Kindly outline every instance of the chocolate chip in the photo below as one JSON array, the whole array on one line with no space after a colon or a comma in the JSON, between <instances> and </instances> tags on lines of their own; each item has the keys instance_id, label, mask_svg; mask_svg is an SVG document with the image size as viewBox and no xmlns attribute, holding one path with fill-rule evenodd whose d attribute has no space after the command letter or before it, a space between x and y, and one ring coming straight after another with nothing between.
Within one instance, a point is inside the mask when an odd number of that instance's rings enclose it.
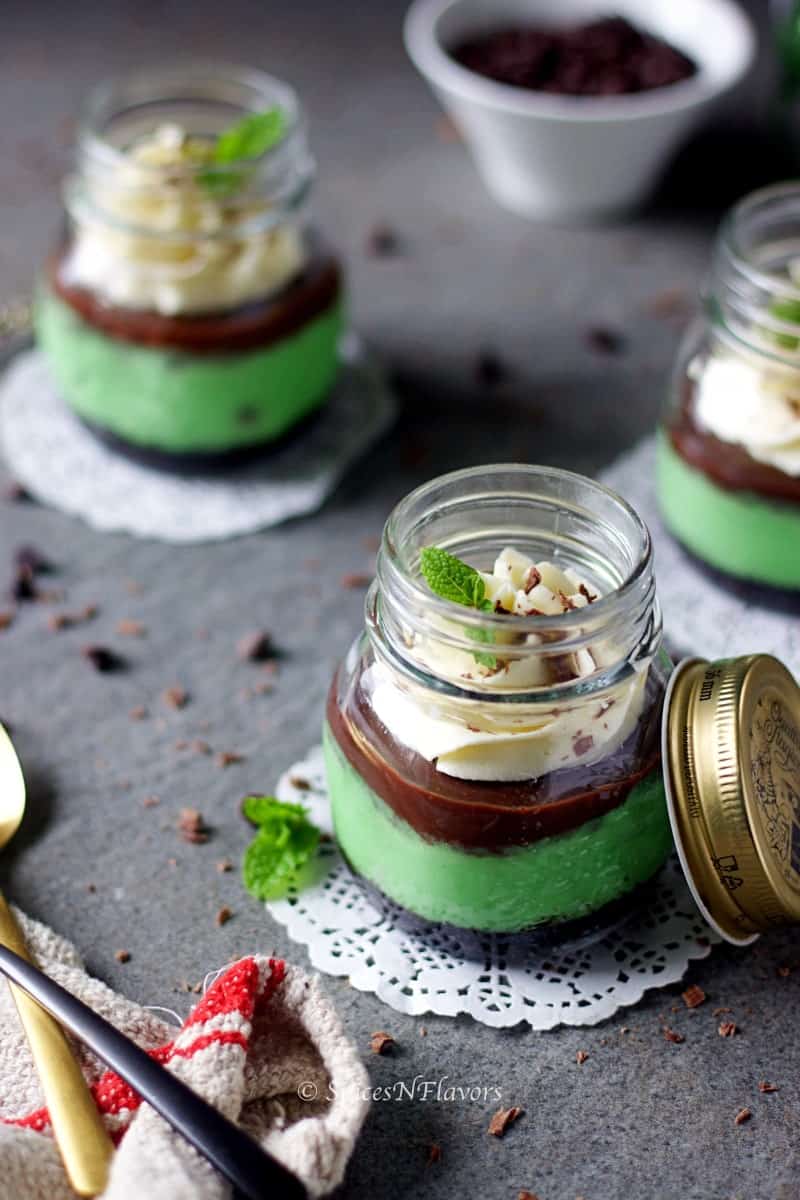
<instances>
[{"instance_id":1,"label":"chocolate chip","mask_svg":"<svg viewBox=\"0 0 800 1200\"><path fill-rule=\"evenodd\" d=\"M265 631L257 631L243 636L237 644L237 655L242 661L262 662L275 657L276 651L270 634Z\"/></svg>"},{"instance_id":2,"label":"chocolate chip","mask_svg":"<svg viewBox=\"0 0 800 1200\"><path fill-rule=\"evenodd\" d=\"M366 246L367 252L371 257L390 257L398 255L402 249L402 243L398 234L390 226L383 224L378 224L369 233Z\"/></svg>"},{"instance_id":3,"label":"chocolate chip","mask_svg":"<svg viewBox=\"0 0 800 1200\"><path fill-rule=\"evenodd\" d=\"M143 705L133 707L129 712L130 719L138 721L145 720L148 714L147 710Z\"/></svg>"},{"instance_id":4,"label":"chocolate chip","mask_svg":"<svg viewBox=\"0 0 800 1200\"><path fill-rule=\"evenodd\" d=\"M199 811L193 808L183 808L180 813L178 824L178 831L183 840L192 844L202 844L208 841L211 832Z\"/></svg>"},{"instance_id":5,"label":"chocolate chip","mask_svg":"<svg viewBox=\"0 0 800 1200\"><path fill-rule=\"evenodd\" d=\"M579 757L589 752L594 747L594 739L592 735L583 735L576 737L573 741L573 750L575 755Z\"/></svg>"},{"instance_id":6,"label":"chocolate chip","mask_svg":"<svg viewBox=\"0 0 800 1200\"><path fill-rule=\"evenodd\" d=\"M87 605L80 611L73 613L54 613L49 616L47 623L50 630L56 632L81 624L93 619L97 615L98 609L96 605Z\"/></svg>"},{"instance_id":7,"label":"chocolate chip","mask_svg":"<svg viewBox=\"0 0 800 1200\"><path fill-rule=\"evenodd\" d=\"M692 985L682 993L682 998L686 1007L692 1009L697 1007L704 1003L706 999L706 994L698 985Z\"/></svg>"},{"instance_id":8,"label":"chocolate chip","mask_svg":"<svg viewBox=\"0 0 800 1200\"><path fill-rule=\"evenodd\" d=\"M371 1034L370 1041L370 1046L373 1054L380 1055L384 1055L396 1044L394 1039L387 1031L376 1031Z\"/></svg>"},{"instance_id":9,"label":"chocolate chip","mask_svg":"<svg viewBox=\"0 0 800 1200\"><path fill-rule=\"evenodd\" d=\"M613 355L621 353L624 348L624 339L621 334L609 328L596 326L587 329L585 335L586 342L590 349L598 354Z\"/></svg>"},{"instance_id":10,"label":"chocolate chip","mask_svg":"<svg viewBox=\"0 0 800 1200\"><path fill-rule=\"evenodd\" d=\"M163 694L163 698L166 704L175 709L182 709L189 703L189 695L187 691L179 686L175 685L166 689Z\"/></svg>"},{"instance_id":11,"label":"chocolate chip","mask_svg":"<svg viewBox=\"0 0 800 1200\"><path fill-rule=\"evenodd\" d=\"M685 1036L667 1026L662 1027L663 1037L669 1042L676 1044L682 1044L685 1040Z\"/></svg>"},{"instance_id":12,"label":"chocolate chip","mask_svg":"<svg viewBox=\"0 0 800 1200\"><path fill-rule=\"evenodd\" d=\"M718 1028L718 1032L719 1036L727 1038L735 1036L738 1032L738 1028L735 1022L731 1021L721 1022Z\"/></svg>"},{"instance_id":13,"label":"chocolate chip","mask_svg":"<svg viewBox=\"0 0 800 1200\"><path fill-rule=\"evenodd\" d=\"M245 761L245 756L236 752L222 751L215 756L216 765L223 769L229 766L241 763Z\"/></svg>"},{"instance_id":14,"label":"chocolate chip","mask_svg":"<svg viewBox=\"0 0 800 1200\"><path fill-rule=\"evenodd\" d=\"M222 859L216 863L216 870L220 873L227 873L233 871L233 864L230 859Z\"/></svg>"},{"instance_id":15,"label":"chocolate chip","mask_svg":"<svg viewBox=\"0 0 800 1200\"><path fill-rule=\"evenodd\" d=\"M124 964L130 961L131 955L129 951L124 949L120 949L115 952L115 958L119 963Z\"/></svg>"},{"instance_id":16,"label":"chocolate chip","mask_svg":"<svg viewBox=\"0 0 800 1200\"><path fill-rule=\"evenodd\" d=\"M751 1109L745 1107L738 1111L734 1119L734 1125L739 1126L749 1121L753 1116Z\"/></svg>"},{"instance_id":17,"label":"chocolate chip","mask_svg":"<svg viewBox=\"0 0 800 1200\"><path fill-rule=\"evenodd\" d=\"M0 611L0 631L8 629L14 621L15 613L8 611Z\"/></svg>"},{"instance_id":18,"label":"chocolate chip","mask_svg":"<svg viewBox=\"0 0 800 1200\"><path fill-rule=\"evenodd\" d=\"M437 1143L432 1143L428 1149L427 1166L429 1167L440 1161L442 1157L442 1153L441 1146Z\"/></svg>"},{"instance_id":19,"label":"chocolate chip","mask_svg":"<svg viewBox=\"0 0 800 1200\"><path fill-rule=\"evenodd\" d=\"M777 1092L780 1089L775 1085L766 1081L759 1081L758 1086L759 1092L763 1094L769 1094Z\"/></svg>"},{"instance_id":20,"label":"chocolate chip","mask_svg":"<svg viewBox=\"0 0 800 1200\"><path fill-rule=\"evenodd\" d=\"M513 1107L498 1110L491 1118L488 1128L488 1133L493 1136L498 1137L503 1137L508 1128L525 1112L521 1107L513 1106Z\"/></svg>"},{"instance_id":21,"label":"chocolate chip","mask_svg":"<svg viewBox=\"0 0 800 1200\"><path fill-rule=\"evenodd\" d=\"M368 588L372 582L373 576L366 573L361 573L353 572L343 575L340 581L342 587L346 589L353 590L364 588Z\"/></svg>"},{"instance_id":22,"label":"chocolate chip","mask_svg":"<svg viewBox=\"0 0 800 1200\"><path fill-rule=\"evenodd\" d=\"M589 604L593 603L597 598L597 594L591 594L585 583L581 583L579 587L579 593L584 596Z\"/></svg>"},{"instance_id":23,"label":"chocolate chip","mask_svg":"<svg viewBox=\"0 0 800 1200\"><path fill-rule=\"evenodd\" d=\"M81 653L92 666L100 673L109 673L123 670L126 665L125 660L110 648L99 645L89 645L82 648Z\"/></svg>"},{"instance_id":24,"label":"chocolate chip","mask_svg":"<svg viewBox=\"0 0 800 1200\"><path fill-rule=\"evenodd\" d=\"M578 1050L575 1055L577 1064L582 1065L589 1057L589 1053L583 1050Z\"/></svg>"},{"instance_id":25,"label":"chocolate chip","mask_svg":"<svg viewBox=\"0 0 800 1200\"><path fill-rule=\"evenodd\" d=\"M47 573L53 570L52 564L35 546L25 544L18 547L14 553L14 563L17 568L28 570L34 574Z\"/></svg>"},{"instance_id":26,"label":"chocolate chip","mask_svg":"<svg viewBox=\"0 0 800 1200\"><path fill-rule=\"evenodd\" d=\"M524 581L524 590L527 595L541 582L541 574L537 567L534 565L529 568L526 574Z\"/></svg>"},{"instance_id":27,"label":"chocolate chip","mask_svg":"<svg viewBox=\"0 0 800 1200\"><path fill-rule=\"evenodd\" d=\"M215 923L221 927L228 923L234 915L232 910L227 905L223 905L218 911L215 918Z\"/></svg>"}]
</instances>

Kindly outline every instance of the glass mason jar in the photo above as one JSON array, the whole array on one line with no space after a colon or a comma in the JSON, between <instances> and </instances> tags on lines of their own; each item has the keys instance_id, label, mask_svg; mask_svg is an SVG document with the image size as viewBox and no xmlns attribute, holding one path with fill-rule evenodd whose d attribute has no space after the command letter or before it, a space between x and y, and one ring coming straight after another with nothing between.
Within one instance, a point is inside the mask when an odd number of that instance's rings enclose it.
<instances>
[{"instance_id":1,"label":"glass mason jar","mask_svg":"<svg viewBox=\"0 0 800 1200\"><path fill-rule=\"evenodd\" d=\"M385 526L375 582L366 599L366 626L337 672L329 695L324 737L328 781L337 839L347 861L369 890L413 922L508 934L536 931L564 942L608 928L629 911L638 889L659 871L672 846L661 775L659 723L669 664L662 642L649 533L635 511L604 486L569 472L544 467L501 465L450 473L414 491L396 507ZM483 571L505 547L574 572L587 582L592 603L554 615L511 616L464 607L435 596L421 576L420 551L437 545Z\"/></svg>"},{"instance_id":2,"label":"glass mason jar","mask_svg":"<svg viewBox=\"0 0 800 1200\"><path fill-rule=\"evenodd\" d=\"M315 174L301 105L291 87L257 70L194 65L138 74L97 88L89 98L79 132L75 173L65 183L66 234L47 264L37 303L37 333L64 399L95 432L131 453L175 465L211 462L275 443L323 404L337 373L342 314L340 272L336 261L313 234L307 208ZM219 136L262 113L261 142Z\"/></svg>"},{"instance_id":3,"label":"glass mason jar","mask_svg":"<svg viewBox=\"0 0 800 1200\"><path fill-rule=\"evenodd\" d=\"M800 589L800 382L800 183L786 183L755 192L736 205L723 222L716 243L702 316L690 329L680 350L659 444L658 488L662 512L669 529L699 559L723 572L767 586Z\"/></svg>"}]
</instances>

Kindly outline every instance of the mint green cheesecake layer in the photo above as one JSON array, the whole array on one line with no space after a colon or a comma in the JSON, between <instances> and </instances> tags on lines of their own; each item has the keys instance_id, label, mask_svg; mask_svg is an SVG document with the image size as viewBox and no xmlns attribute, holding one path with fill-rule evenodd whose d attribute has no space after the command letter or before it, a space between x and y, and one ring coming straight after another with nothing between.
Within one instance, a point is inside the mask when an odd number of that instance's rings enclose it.
<instances>
[{"instance_id":1,"label":"mint green cheesecake layer","mask_svg":"<svg viewBox=\"0 0 800 1200\"><path fill-rule=\"evenodd\" d=\"M546 922L577 918L594 911L652 877L670 853L672 842L660 770L656 769L637 784L621 807L572 831L498 853L469 852L444 843L425 840L379 798L347 760L326 723L324 731L325 762L337 840L355 871L400 905L429 920L482 931L515 932Z\"/></svg>"},{"instance_id":2,"label":"mint green cheesecake layer","mask_svg":"<svg viewBox=\"0 0 800 1200\"><path fill-rule=\"evenodd\" d=\"M274 440L322 404L335 379L338 366L337 344L342 328L342 305L337 303L298 331L264 348L219 355L193 353L174 348L140 346L110 337L93 328L50 290L42 288L38 297L36 317L37 337L47 356L57 384L68 404L86 420L135 445L175 453L223 451Z\"/></svg>"},{"instance_id":3,"label":"mint green cheesecake layer","mask_svg":"<svg viewBox=\"0 0 800 1200\"><path fill-rule=\"evenodd\" d=\"M716 485L702 472L686 463L662 432L658 442L658 493L662 516L668 528L686 547L704 561L729 574L778 587L800 588L800 505L762 499L753 493L730 490Z\"/></svg>"}]
</instances>

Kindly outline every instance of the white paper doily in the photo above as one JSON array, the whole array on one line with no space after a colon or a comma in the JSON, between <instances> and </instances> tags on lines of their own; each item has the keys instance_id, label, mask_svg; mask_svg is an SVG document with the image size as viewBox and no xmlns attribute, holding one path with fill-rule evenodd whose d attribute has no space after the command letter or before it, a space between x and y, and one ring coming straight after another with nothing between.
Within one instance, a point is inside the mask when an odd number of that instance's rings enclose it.
<instances>
[{"instance_id":1,"label":"white paper doily","mask_svg":"<svg viewBox=\"0 0 800 1200\"><path fill-rule=\"evenodd\" d=\"M351 465L388 428L395 415L395 402L377 366L364 352L358 339L352 336L344 340L342 372L323 414L294 442L260 462L223 474L180 476L136 464L103 445L84 428L57 395L41 352L28 349L14 360L0 386L0 444L15 479L40 501L79 517L98 530L129 533L173 543L197 543L245 534L318 510Z\"/></svg>"},{"instance_id":2,"label":"white paper doily","mask_svg":"<svg viewBox=\"0 0 800 1200\"><path fill-rule=\"evenodd\" d=\"M622 928L586 949L565 952L549 951L546 958L511 961L507 941L497 936L413 936L369 904L332 841L322 842L312 872L312 881L285 899L267 904L267 909L295 941L306 946L314 968L333 975L347 976L357 989L372 992L397 1011L415 1015L426 1013L453 1016L464 1013L492 1027L509 1027L524 1021L539 1031L562 1025L592 1025L639 1001L646 990L680 981L692 960L706 957L719 938L708 928L694 906L677 862L671 859L660 875L650 907ZM316 825L329 834L333 833L320 746L281 778L276 793L281 800L306 804Z\"/></svg>"},{"instance_id":3,"label":"white paper doily","mask_svg":"<svg viewBox=\"0 0 800 1200\"><path fill-rule=\"evenodd\" d=\"M770 607L753 597L753 587L726 580L703 569L673 539L661 522L655 491L655 438L650 437L621 457L601 475L601 480L623 496L638 512L650 529L654 545L656 586L663 612L665 634L670 648L682 655L694 654L711 660L756 652L769 652L781 660L800 678L800 599L793 601L790 596Z\"/></svg>"}]
</instances>

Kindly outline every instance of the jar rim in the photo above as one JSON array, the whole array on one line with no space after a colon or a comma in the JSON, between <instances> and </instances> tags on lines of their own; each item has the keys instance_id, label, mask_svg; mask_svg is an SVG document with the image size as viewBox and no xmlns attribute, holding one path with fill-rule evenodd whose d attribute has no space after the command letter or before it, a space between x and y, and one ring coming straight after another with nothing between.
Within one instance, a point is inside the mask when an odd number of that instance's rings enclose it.
<instances>
[{"instance_id":1,"label":"jar rim","mask_svg":"<svg viewBox=\"0 0 800 1200\"><path fill-rule=\"evenodd\" d=\"M129 108L173 100L214 101L214 95L204 95L203 88L229 90L229 98L238 92L238 98L220 99L223 103L240 110L242 116L262 110L268 101L278 102L286 120L286 125L279 139L260 156L226 162L226 171L247 165L251 168L274 162L305 127L305 118L298 94L291 85L259 68L195 59L190 64L166 64L144 71L135 71L102 80L90 90L83 104L78 123L78 142L90 159L110 168L124 163L127 158L125 150L114 145L103 133L115 116ZM177 170L188 178L208 169L208 164L181 164ZM145 177L151 171L155 180L164 174L163 166L136 163ZM255 102L260 95L266 103L258 106ZM245 98L248 94L254 103L248 104Z\"/></svg>"},{"instance_id":2,"label":"jar rim","mask_svg":"<svg viewBox=\"0 0 800 1200\"><path fill-rule=\"evenodd\" d=\"M443 485L455 484L474 477L477 469L489 480L513 472L531 480L570 481L589 487L615 504L630 522L640 540L630 569L617 587L599 596L591 605L592 617L609 615L636 590L652 563L652 542L649 529L638 513L624 498L607 486L579 473L556 467L516 463L496 463L485 466L464 468L438 476L408 493L393 509L384 527L381 545L381 557L389 566L395 578L402 577L404 588L420 603L439 616L452 618L457 610L460 623L474 627L507 628L508 615L474 611L437 596L419 577L401 568L395 537L396 525L408 511ZM514 616L514 629L521 633L537 633L546 627L557 626L566 630L581 628L586 624L586 609L577 609L551 615Z\"/></svg>"}]
</instances>

